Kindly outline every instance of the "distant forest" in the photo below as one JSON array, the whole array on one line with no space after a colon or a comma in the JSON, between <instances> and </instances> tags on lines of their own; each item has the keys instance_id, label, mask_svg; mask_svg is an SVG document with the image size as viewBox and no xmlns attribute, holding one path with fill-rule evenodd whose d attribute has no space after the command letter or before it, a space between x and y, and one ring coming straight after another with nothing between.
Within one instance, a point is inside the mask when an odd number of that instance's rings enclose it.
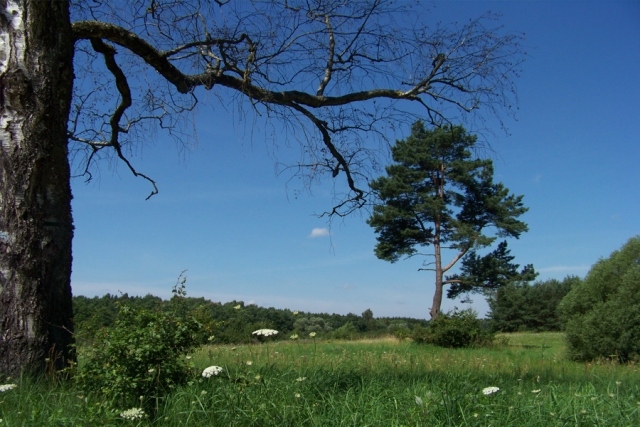
<instances>
[{"instance_id":1,"label":"distant forest","mask_svg":"<svg viewBox=\"0 0 640 427\"><path fill-rule=\"evenodd\" d=\"M200 298L174 296L170 301L149 294L143 297L125 294L119 295L107 294L101 297L73 296L73 303L76 333L79 343L90 342L98 330L114 327L120 307L127 306L135 309L152 310L170 310L172 302L179 298L182 309L187 311L201 326L200 342L224 344L252 342L252 332L259 329L274 329L280 332L275 339L289 339L293 333L301 339L308 338L311 332L315 332L317 337L328 339L349 339L390 334L406 338L416 326L427 327L428 320L405 317L374 317L372 310L367 309L360 315L351 313L344 315L338 314L299 312L286 309L266 308L238 301L222 303ZM553 279L532 284L510 284L488 296L490 311L484 323L486 327L498 332L533 331L560 331L562 327L557 311L558 304L571 288L582 281L577 276L569 276L561 281Z\"/></svg>"},{"instance_id":2,"label":"distant forest","mask_svg":"<svg viewBox=\"0 0 640 427\"><path fill-rule=\"evenodd\" d=\"M344 315L338 314L299 312L287 309L265 308L252 304L246 305L241 301L233 301L225 303L215 302L202 298L183 297L181 304L202 326L202 342L226 343L240 343L253 341L252 331L265 328L279 330L278 339L289 339L290 335L295 333L301 338L308 337L308 333L315 332L318 337L342 339L350 339L356 336L393 334L399 331L408 332L417 325L424 326L428 324L427 320L402 317L386 317L376 318L369 308L360 315L351 313ZM125 294L119 295L107 294L101 297L73 296L75 327L79 340L90 339L98 329L114 327L120 306L128 306L135 309L154 310L169 310L172 302L149 294L143 297Z\"/></svg>"}]
</instances>

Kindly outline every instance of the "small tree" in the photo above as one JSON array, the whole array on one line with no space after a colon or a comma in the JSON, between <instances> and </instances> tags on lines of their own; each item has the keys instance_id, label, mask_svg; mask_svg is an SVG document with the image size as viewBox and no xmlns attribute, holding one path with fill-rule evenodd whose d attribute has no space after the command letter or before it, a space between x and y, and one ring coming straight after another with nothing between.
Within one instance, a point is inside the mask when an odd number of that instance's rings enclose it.
<instances>
[{"instance_id":1,"label":"small tree","mask_svg":"<svg viewBox=\"0 0 640 427\"><path fill-rule=\"evenodd\" d=\"M494 183L492 161L472 158L472 152L478 137L468 134L462 126L445 126L427 130L423 122L419 121L413 125L411 134L406 140L398 141L392 149L394 164L386 167L387 175L378 178L370 184L373 192L382 203L374 206L372 215L368 221L378 235L375 250L377 257L394 263L402 256L425 255L418 252L419 247L432 246L433 267L420 270L434 270L436 289L430 315L435 319L440 313L444 284L455 284L459 289L496 288L511 280L533 274L533 266L527 266L521 273L517 272L517 265L513 265L505 243L501 243L497 251L481 259L473 255L463 267L463 274L445 278L444 274L466 255L478 248L487 247L498 237L517 237L527 229L527 224L516 219L528 210L522 203L523 196L514 196L500 183ZM442 252L446 247L456 252L449 264L443 265ZM493 228L497 237L491 237L482 233L489 228Z\"/></svg>"}]
</instances>

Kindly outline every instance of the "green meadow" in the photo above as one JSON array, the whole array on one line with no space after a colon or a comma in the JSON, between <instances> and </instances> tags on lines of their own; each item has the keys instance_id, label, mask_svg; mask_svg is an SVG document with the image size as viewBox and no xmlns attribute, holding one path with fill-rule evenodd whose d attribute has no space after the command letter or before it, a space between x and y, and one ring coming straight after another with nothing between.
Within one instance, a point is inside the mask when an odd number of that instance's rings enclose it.
<instances>
[{"instance_id":1,"label":"green meadow","mask_svg":"<svg viewBox=\"0 0 640 427\"><path fill-rule=\"evenodd\" d=\"M498 335L494 347L474 349L446 349L389 338L354 341L316 341L312 340L270 341L252 345L212 345L203 347L188 357L194 368L194 378L186 386L174 389L164 397L143 396L139 406L147 407L145 418L129 420L119 416L127 407L108 411L101 405L100 396L86 396L69 381L42 380L38 382L13 379L19 387L0 393L0 426L99 426L103 425L160 426L640 426L640 373L636 364L620 365L607 362L587 364L567 361L562 333L519 333ZM200 374L204 368L213 365L224 368L217 376L203 378Z\"/></svg>"}]
</instances>

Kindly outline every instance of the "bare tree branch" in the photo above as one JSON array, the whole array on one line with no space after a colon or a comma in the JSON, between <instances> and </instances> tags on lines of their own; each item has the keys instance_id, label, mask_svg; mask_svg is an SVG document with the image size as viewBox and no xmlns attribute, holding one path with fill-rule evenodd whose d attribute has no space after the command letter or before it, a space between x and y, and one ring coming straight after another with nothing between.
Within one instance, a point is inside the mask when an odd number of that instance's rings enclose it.
<instances>
[{"instance_id":1,"label":"bare tree branch","mask_svg":"<svg viewBox=\"0 0 640 427\"><path fill-rule=\"evenodd\" d=\"M82 141L94 147L93 155L97 149L109 146L114 148L118 156L127 166L134 176L139 176L150 182L154 189L147 198L148 199L159 192L155 181L146 175L137 171L123 153L118 136L122 132L127 132L127 129L123 129L119 124L126 111L132 104L131 93L126 76L115 60L116 51L113 47L106 44L101 39L91 38L90 42L95 51L103 55L107 69L113 74L118 91L121 97L121 102L113 113L109 121L111 128L111 135L110 140L106 142L92 141Z\"/></svg>"},{"instance_id":2,"label":"bare tree branch","mask_svg":"<svg viewBox=\"0 0 640 427\"><path fill-rule=\"evenodd\" d=\"M112 112L102 112L94 99L111 96L102 89L89 96L82 95L78 85L76 99L78 107L70 123L71 140L89 146L85 159L91 161L105 146L97 143L126 137L129 149L135 146L136 137L155 122L181 140L189 134L175 133L182 114L192 110L196 103L195 93L200 87L221 97L224 104L248 102L254 114L275 119L299 138L303 160L286 168L303 177L308 185L325 172L334 178L344 171L348 190L327 215L345 214L367 204L368 179L378 166L371 140L379 141L381 150L392 141L390 137L421 116L436 125L474 117L485 119L478 112L494 114L515 104L514 78L522 59L518 36L484 26L494 18L488 15L459 26L430 26L416 10L384 0L319 0L312 3L300 0L250 2L208 2L196 0L186 2L133 0L126 11L106 2L78 3L76 13L80 19L73 23L73 35L81 51L84 41L102 40L120 46L129 67L139 73L141 88L128 95L134 106L123 107L124 95ZM89 65L84 68L103 88L108 84L98 68ZM121 94L117 75L106 65ZM401 103L419 108L401 109ZM85 53L91 64L91 52ZM134 74L120 70L131 78Z\"/></svg>"}]
</instances>

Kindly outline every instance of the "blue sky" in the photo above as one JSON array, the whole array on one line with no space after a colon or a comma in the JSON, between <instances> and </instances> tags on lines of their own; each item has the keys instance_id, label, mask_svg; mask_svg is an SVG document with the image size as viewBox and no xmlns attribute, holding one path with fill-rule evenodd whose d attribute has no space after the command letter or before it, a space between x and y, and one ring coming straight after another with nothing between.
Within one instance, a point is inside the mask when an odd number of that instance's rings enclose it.
<instances>
[{"instance_id":1,"label":"blue sky","mask_svg":"<svg viewBox=\"0 0 640 427\"><path fill-rule=\"evenodd\" d=\"M180 153L172 142L153 136L132 160L138 169L157 180L161 193L146 201L149 183L133 177L123 165L103 164L98 178L88 185L81 179L73 180L75 230L72 284L74 294L91 296L122 292L168 297L179 273L188 268L187 294L224 302L236 299L264 306L318 312L361 313L369 307L376 316L407 316L427 319L434 289L432 272L417 272L423 260L415 258L391 264L374 257L375 236L365 213L328 223L314 215L331 207L333 182L327 181L298 196L295 183L287 185L287 176L276 176L272 148L264 141L264 122L247 123L212 100L198 110L196 122L199 144L191 153ZM533 263L541 280L586 274L593 263L622 246L630 237L640 234L640 82L640 2L627 1L457 1L435 3L434 16L444 22L470 19L490 10L503 14L501 21L507 30L525 33L528 56L517 84L520 107L516 120L507 120L509 135L497 129L490 139L497 180L503 182L514 194L522 194L530 211L522 217L531 231L508 243L519 264ZM481 296L473 296L473 307L483 316L488 308ZM280 146L276 157L285 161L296 153ZM469 306L458 301L444 300L443 309Z\"/></svg>"}]
</instances>

